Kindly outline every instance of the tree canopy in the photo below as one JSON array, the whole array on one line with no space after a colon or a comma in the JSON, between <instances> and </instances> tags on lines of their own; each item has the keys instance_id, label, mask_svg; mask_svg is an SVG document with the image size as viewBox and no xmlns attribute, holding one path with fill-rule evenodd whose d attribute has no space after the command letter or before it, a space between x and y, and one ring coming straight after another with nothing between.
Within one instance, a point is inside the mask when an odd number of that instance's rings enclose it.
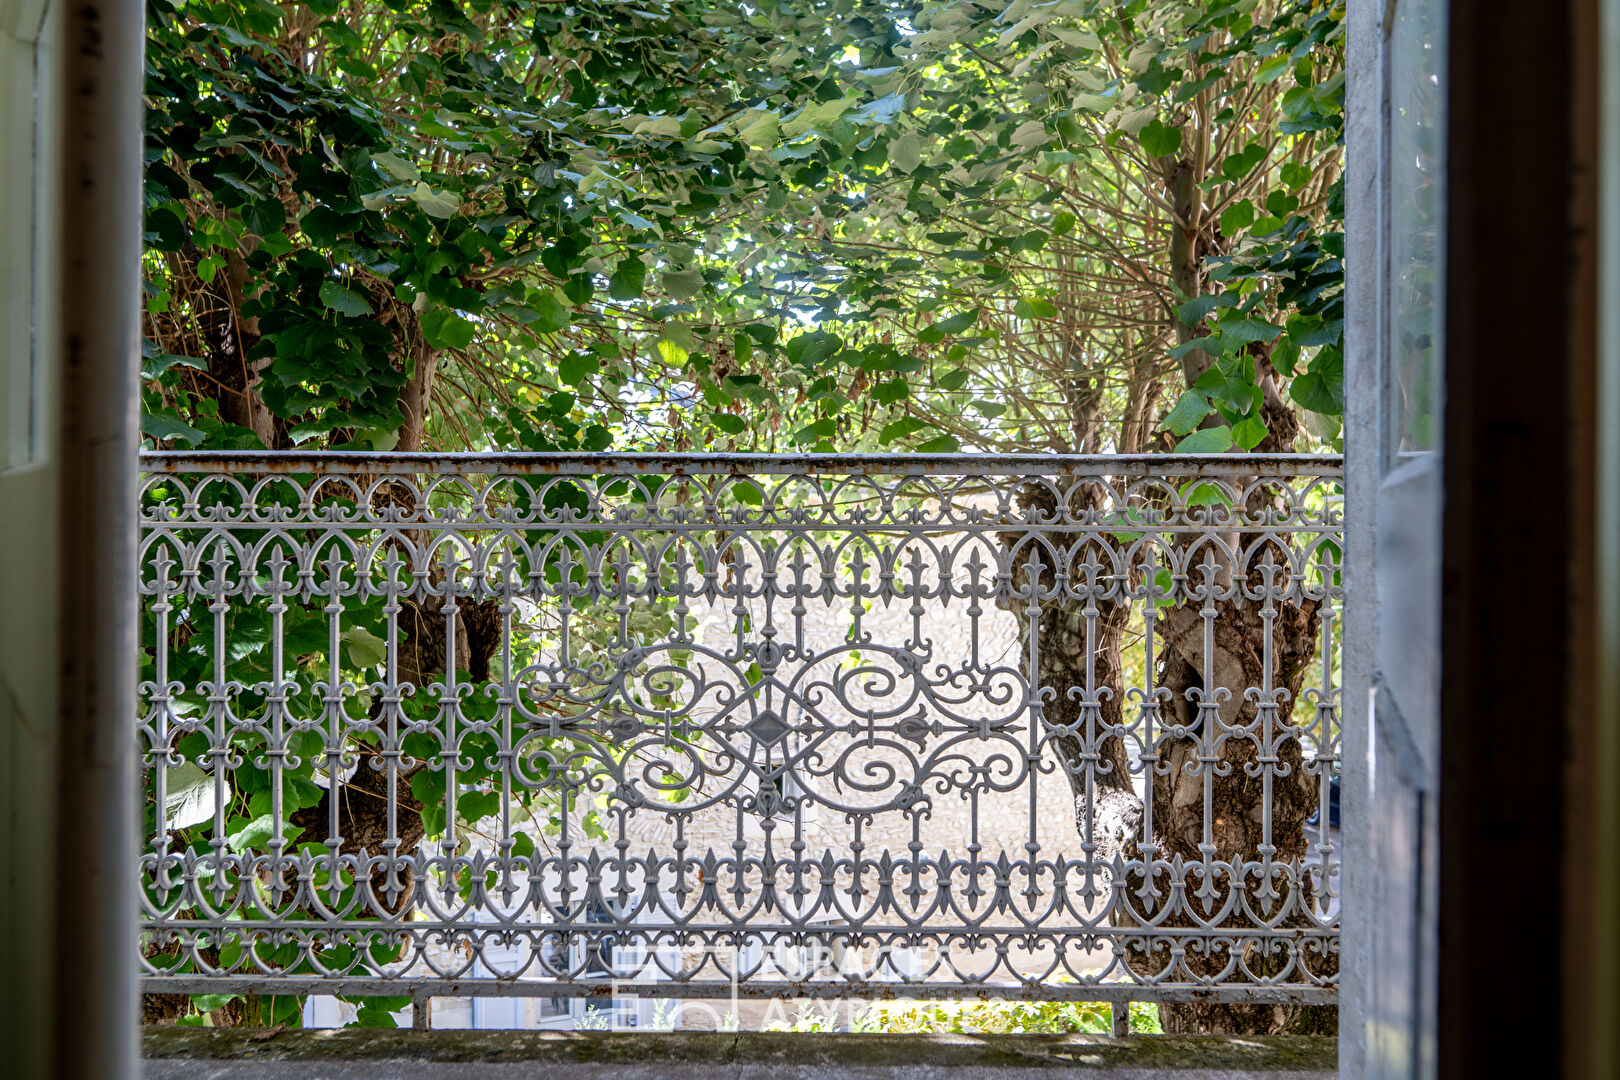
<instances>
[{"instance_id":1,"label":"tree canopy","mask_svg":"<svg viewBox=\"0 0 1620 1080\"><path fill-rule=\"evenodd\" d=\"M1334 443L1342 410L1342 0L1050 0L1046 2L815 0L609 2L153 0L148 58L144 432L158 446L387 449L1024 449L1075 451L1306 449Z\"/></svg>"}]
</instances>

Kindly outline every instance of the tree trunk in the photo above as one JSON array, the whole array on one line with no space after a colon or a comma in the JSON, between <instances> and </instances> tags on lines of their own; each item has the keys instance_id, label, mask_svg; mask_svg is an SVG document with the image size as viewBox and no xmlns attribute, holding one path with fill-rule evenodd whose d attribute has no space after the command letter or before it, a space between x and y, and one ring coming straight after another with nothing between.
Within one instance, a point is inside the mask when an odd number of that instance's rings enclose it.
<instances>
[{"instance_id":1,"label":"tree trunk","mask_svg":"<svg viewBox=\"0 0 1620 1080\"><path fill-rule=\"evenodd\" d=\"M1166 737L1158 752L1169 772L1155 778L1152 797L1156 859L1182 859L1189 867L1248 866L1243 882L1215 880L1207 898L1188 897L1202 917L1218 910L1234 884L1242 884L1258 917L1270 918L1290 902L1311 903L1311 886L1302 871L1308 850L1303 825L1318 807L1318 780L1306 770L1302 745L1287 731L1321 632L1317 601L1271 603L1239 596L1169 608L1159 617L1162 663L1157 682L1170 693L1164 721L1192 729L1187 738ZM1160 1006L1161 1021L1167 1033L1330 1033L1336 1030L1336 1010L1331 1007L1227 1004L1196 1002ZM1212 974L1227 966L1230 956L1219 952L1204 957L1189 953L1183 963L1195 974ZM1244 960L1256 973L1276 973L1286 958L1269 959L1251 946ZM1304 955L1293 958L1324 974L1336 970L1336 958ZM1232 737L1216 748L1219 736L1239 727L1251 728L1254 737ZM1297 912L1282 918L1281 927L1305 927L1310 920ZM1264 591L1263 573L1251 572L1246 583L1252 591ZM1189 886L1210 880L1195 870L1188 871ZM1213 702L1204 693L1210 687L1231 694ZM1202 727L1218 714L1217 734L1206 734ZM1196 925L1191 915L1169 920L1180 927ZM1289 877L1304 893L1291 898ZM1269 801L1269 832L1264 816Z\"/></svg>"},{"instance_id":2,"label":"tree trunk","mask_svg":"<svg viewBox=\"0 0 1620 1080\"><path fill-rule=\"evenodd\" d=\"M436 373L438 352L428 346L422 334L416 313L407 307L399 306L399 322L395 339L402 355L409 356L412 362L409 374L400 396L400 408L404 419L395 449L402 453L418 453L424 448L425 430Z\"/></svg>"},{"instance_id":3,"label":"tree trunk","mask_svg":"<svg viewBox=\"0 0 1620 1080\"><path fill-rule=\"evenodd\" d=\"M250 290L251 271L242 255L234 250L228 253L225 266L206 283L197 272L202 253L189 244L183 253L169 256L169 272L191 289L199 301L196 321L206 348L208 396L216 402L221 420L253 431L267 449L287 448L286 426L270 413L257 390L267 358L250 362L247 358L259 340L258 319L240 316Z\"/></svg>"},{"instance_id":4,"label":"tree trunk","mask_svg":"<svg viewBox=\"0 0 1620 1080\"><path fill-rule=\"evenodd\" d=\"M346 782L328 788L318 803L295 812L289 820L309 837L325 839L330 830L332 799L338 799L338 832L346 852L366 851L371 857L392 851L394 859L409 859L424 837L423 804L413 795L409 781L428 764L420 761L407 768L394 768L394 831L389 830L390 759L380 753L361 753L355 770ZM415 685L419 693L432 682L443 681L446 655L446 620L441 604L431 599L425 604L406 597L397 620L404 636L397 649L398 681ZM500 647L500 601L475 602L463 600L458 603L456 655L458 672L464 672L476 683L489 679L491 659ZM385 866L372 873L372 887L386 914L397 916L408 909L412 899L415 875L412 867L396 865L392 882ZM383 702L374 700L368 716L374 723L382 714ZM386 892L395 888L399 890L392 900Z\"/></svg>"},{"instance_id":5,"label":"tree trunk","mask_svg":"<svg viewBox=\"0 0 1620 1080\"><path fill-rule=\"evenodd\" d=\"M1202 192L1199 186L1200 176L1191 161L1177 161L1170 165L1166 185L1173 213L1169 248L1170 278L1177 291L1189 301L1202 294L1205 275L1204 264L1210 245L1203 219ZM1185 384L1190 387L1212 364L1210 356L1203 349L1191 349L1182 356L1181 365ZM1183 345L1199 336L1198 326L1181 323L1176 321L1177 345Z\"/></svg>"},{"instance_id":6,"label":"tree trunk","mask_svg":"<svg viewBox=\"0 0 1620 1080\"><path fill-rule=\"evenodd\" d=\"M1145 624L1141 607L1106 595L1108 556L1085 549L1068 553L1070 599L1042 602L1037 622L1021 600L1014 603L1027 659L1032 629L1039 634L1035 685L1050 692L1041 714L1073 790L1082 850L1089 861L1182 860L1187 888L1184 901L1205 918L1219 911L1234 887L1226 867L1248 868L1241 884L1256 916L1269 919L1287 904L1310 904L1304 823L1317 808L1319 779L1306 771L1301 742L1288 728L1321 634L1316 600L1264 599L1268 589L1263 561L1233 588L1231 566L1213 564L1184 585L1181 603L1159 610L1153 621L1154 686L1167 692L1155 725L1158 768L1152 778L1151 837L1143 837L1147 809L1132 788L1126 742L1113 732L1137 721L1136 708L1126 717L1121 643L1127 630ZM1239 1034L1328 1033L1336 1030L1336 1009L1330 1006L1194 1003L1161 1004L1160 1017L1166 1032ZM1116 913L1117 927L1145 926L1172 894L1167 868L1154 874L1155 901L1136 896L1145 882L1135 873L1125 892L1134 908ZM1189 949L1175 980L1220 972L1231 959L1223 950L1200 956ZM1170 962L1167 952L1130 950L1129 965L1141 976L1163 970ZM1243 961L1256 974L1275 974L1283 961L1249 945ZM1050 489L1030 487L1021 501L1025 507L1056 513ZM1239 906L1219 924L1240 934L1252 924ZM1321 975L1336 970L1336 956L1299 956ZM1197 926L1193 913L1184 912L1158 923L1167 930ZM1087 486L1081 499L1095 509L1108 494L1101 484ZM1297 910L1280 921L1283 928L1309 925ZM1301 883L1302 897L1289 896L1289 878ZM1286 569L1272 579L1278 591L1287 585ZM1039 571L1050 585L1054 568L1044 565ZM1206 739L1202 723L1221 721ZM1264 826L1269 789L1270 830ZM1018 562L1033 577L1028 556ZM1229 534L1233 547L1245 538Z\"/></svg>"}]
</instances>

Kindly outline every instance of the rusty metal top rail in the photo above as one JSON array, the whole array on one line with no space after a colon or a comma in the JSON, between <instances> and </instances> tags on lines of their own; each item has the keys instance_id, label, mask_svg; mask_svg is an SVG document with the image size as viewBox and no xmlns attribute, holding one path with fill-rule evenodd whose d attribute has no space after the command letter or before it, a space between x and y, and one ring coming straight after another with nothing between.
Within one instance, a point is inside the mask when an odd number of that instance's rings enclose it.
<instances>
[{"instance_id":1,"label":"rusty metal top rail","mask_svg":"<svg viewBox=\"0 0 1620 1080\"><path fill-rule=\"evenodd\" d=\"M996 455L969 453L946 454L588 453L425 453L293 451L155 451L140 454L141 470L148 473L264 472L368 475L378 473L468 474L713 475L738 474L771 475L822 474L1036 476L1056 475L1239 476L1261 473L1274 476L1324 476L1342 473L1343 455L1275 454Z\"/></svg>"}]
</instances>

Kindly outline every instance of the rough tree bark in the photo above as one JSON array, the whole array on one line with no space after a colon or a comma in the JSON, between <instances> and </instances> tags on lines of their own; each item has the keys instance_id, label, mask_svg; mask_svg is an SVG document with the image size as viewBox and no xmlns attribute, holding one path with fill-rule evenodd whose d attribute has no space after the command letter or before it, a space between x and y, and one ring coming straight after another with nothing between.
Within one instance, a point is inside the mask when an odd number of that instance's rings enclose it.
<instances>
[{"instance_id":1,"label":"rough tree bark","mask_svg":"<svg viewBox=\"0 0 1620 1080\"><path fill-rule=\"evenodd\" d=\"M1143 627L1142 611L1121 600L1093 596L1089 601L1043 602L1038 621L1015 601L1026 658L1032 631L1039 634L1035 678L1050 693L1041 712L1072 788L1084 856L1105 865L1117 854L1125 859L1181 859L1187 864L1265 862L1262 823L1266 779L1256 738L1229 737L1216 753L1206 854L1203 771L1197 771L1204 748L1196 724L1207 671L1212 685L1230 692L1218 707L1223 725L1255 725L1258 740L1266 738L1260 703L1244 691L1265 686L1267 614L1262 603L1240 597L1166 607L1155 618L1155 685L1169 691L1160 723L1190 727L1187 737L1163 736L1157 750L1168 771L1153 778L1151 853L1142 849L1145 808L1133 790L1126 744L1108 731L1136 720L1127 715L1121 646L1127 629ZM1306 773L1300 741L1285 737L1320 638L1318 604L1308 601L1275 604L1270 614L1271 658L1270 686L1280 691L1270 723L1275 759L1271 773L1271 860L1302 867L1307 851L1304 824L1318 806L1318 778ZM1327 1033L1336 1030L1336 1010L1329 1006L1219 1004L1200 1002L1159 1006L1165 1031L1244 1034ZM1030 486L1021 501L1025 508L1055 516L1058 509L1051 488ZM1109 564L1100 552L1070 552L1070 586L1086 584L1082 563ZM1229 960L1223 952L1207 956L1189 954L1185 963L1196 974L1219 972ZM1165 955L1135 953L1130 965L1143 974L1164 967ZM1101 483L1084 487L1080 497L1091 509L1102 505L1107 494ZM1274 438L1293 440L1292 413L1275 418ZM1250 948L1245 960L1256 972L1274 971L1273 962ZM1120 912L1117 925L1139 925L1148 912ZM1262 883L1253 873L1245 884L1257 909ZM1337 964L1332 957L1313 957L1313 971L1330 972ZM1248 918L1239 909L1226 922L1241 931ZM1185 916L1167 921L1166 927L1191 927L1195 920ZM1263 571L1248 574L1251 589L1263 587ZM1217 575L1219 585L1231 584L1229 565ZM1200 882L1196 871L1188 871L1189 894ZM1212 646L1206 667L1206 609ZM1303 926L1306 919L1289 917L1282 926ZM1240 545L1245 538L1230 534L1226 541ZM1054 568L1041 568L1049 584ZM1223 895L1231 882L1217 882ZM1105 587L1100 575L1089 584Z\"/></svg>"},{"instance_id":2,"label":"rough tree bark","mask_svg":"<svg viewBox=\"0 0 1620 1080\"><path fill-rule=\"evenodd\" d=\"M1044 604L1037 624L1017 610L1027 655L1031 632L1039 633L1038 685L1054 691L1043 709L1045 722L1060 735L1053 744L1073 785L1078 823L1087 857L1140 859L1145 808L1132 790L1125 746L1117 736L1098 737L1125 721L1121 655L1123 634L1142 617L1122 600L1095 598L1086 603ZM1243 691L1268 685L1264 659L1267 621L1259 603L1237 596L1212 603L1211 655L1205 658L1205 604L1183 603L1158 613L1154 685L1170 692L1163 722L1193 726L1207 670L1215 686L1231 692L1218 712L1224 725L1255 725L1262 707ZM1205 292L1207 259L1224 251L1225 243L1205 208L1200 184L1209 168L1209 130L1199 114L1184 154L1156 160L1170 212L1166 246L1169 278L1181 298L1193 299ZM1151 838L1154 857L1202 864L1205 858L1204 773L1188 770L1200 764L1201 740L1196 732L1160 740L1159 755L1169 773L1154 777ZM1258 764L1259 746L1250 738L1226 739L1211 784L1209 859L1229 863L1264 861L1260 819L1266 770L1253 777L1243 767ZM1331 1007L1161 1004L1165 1031L1252 1034L1336 1031L1336 1010ZM1316 649L1321 625L1315 602L1279 604L1272 614L1270 686L1283 692L1272 713L1271 728L1278 737L1285 733ZM1279 743L1271 772L1272 861L1302 865L1306 847L1302 825L1318 806L1317 779L1305 773L1299 739ZM1290 452L1300 429L1296 416L1282 397L1265 345L1251 347L1268 435L1257 453ZM1147 449L1146 382L1133 372L1121 425L1120 451ZM1190 388L1213 362L1207 352L1191 348L1181 358L1181 381ZM1049 489L1028 488L1025 505L1056 513ZM1220 970L1227 958L1188 956L1187 966L1196 972ZM1177 343L1186 344L1204 333L1200 326L1175 321ZM1099 483L1081 493L1094 509L1108 496ZM1106 564L1108 560L1076 553L1070 560L1071 580L1082 562ZM1155 957L1137 955L1132 966L1151 971ZM1337 960L1319 957L1317 971L1331 971ZM1260 588L1260 571L1253 570L1247 585ZM1251 949L1250 967L1268 970ZM1113 692L1085 694L1087 685ZM1204 426L1223 423L1213 412ZM1245 538L1229 535L1234 548Z\"/></svg>"},{"instance_id":3,"label":"rough tree bark","mask_svg":"<svg viewBox=\"0 0 1620 1080\"><path fill-rule=\"evenodd\" d=\"M419 318L410 307L394 303L389 311L397 320L395 330L396 347L401 357L409 357L408 377L400 395L400 408L404 419L395 449L402 453L420 452L424 447L427 418L431 405L439 353L429 347L421 331Z\"/></svg>"},{"instance_id":4,"label":"rough tree bark","mask_svg":"<svg viewBox=\"0 0 1620 1080\"><path fill-rule=\"evenodd\" d=\"M193 245L167 256L168 270L178 286L192 298L208 371L196 373L201 391L216 402L221 420L253 431L267 449L284 449L291 445L287 437L288 425L271 414L257 390L267 359L248 361L247 356L260 341L258 319L241 317L243 306L253 289L250 269L240 252L229 251L224 267L205 282L197 271L202 253Z\"/></svg>"},{"instance_id":5,"label":"rough tree bark","mask_svg":"<svg viewBox=\"0 0 1620 1080\"><path fill-rule=\"evenodd\" d=\"M388 821L390 772L384 755L360 753L356 769L343 784L329 788L316 805L296 811L289 820L307 836L324 838L330 828L332 800L337 798L339 831L346 851L366 850L371 856L388 851L391 845L397 858L412 856L424 836L423 805L412 793L410 779L428 765L424 762L398 769L394 784L394 832L390 834ZM443 680L447 664L447 605L436 596L421 600L405 597L397 619L402 638L396 649L398 682L414 684L419 694L431 683ZM488 681L492 657L500 650L501 620L499 600L475 601L458 599L454 623L456 668L475 684ZM392 484L378 496L407 515L415 509L415 493L401 484ZM389 910L394 915L410 907L415 874L408 869L396 881L405 887ZM404 532L405 540L419 551L428 551L434 538L428 529L411 529ZM427 577L430 584L442 585L446 571L436 566ZM375 723L382 714L383 702L374 699L368 717ZM373 875L373 888L381 888L387 875L384 870Z\"/></svg>"},{"instance_id":6,"label":"rough tree bark","mask_svg":"<svg viewBox=\"0 0 1620 1080\"><path fill-rule=\"evenodd\" d=\"M296 811L289 820L310 838L324 838L330 827L331 799L338 799L339 832L346 852L364 850L373 855L386 851L390 835L388 828L388 770L381 754L361 754L353 774L340 786L328 790L316 805ZM446 635L444 613L435 605L405 599L399 621L405 636L398 649L398 678L422 688L444 676ZM463 602L457 616L457 667L476 683L488 680L490 659L498 649L498 602ZM422 804L411 792L410 779L426 765L419 761L414 767L399 770L396 786L395 851L400 858L409 857L423 838ZM486 624L493 605L497 626L494 641L485 633L469 633L469 623ZM391 911L396 914L409 906L411 880L408 871L403 880L407 887ZM369 715L374 722L381 715L381 702L373 702ZM381 887L380 875L372 884Z\"/></svg>"}]
</instances>

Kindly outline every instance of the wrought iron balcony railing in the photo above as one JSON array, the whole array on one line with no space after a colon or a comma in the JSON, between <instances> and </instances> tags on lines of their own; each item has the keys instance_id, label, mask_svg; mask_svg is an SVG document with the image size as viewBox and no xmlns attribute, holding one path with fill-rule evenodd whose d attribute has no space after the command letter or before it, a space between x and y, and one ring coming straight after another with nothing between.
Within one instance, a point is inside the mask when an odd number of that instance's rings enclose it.
<instances>
[{"instance_id":1,"label":"wrought iron balcony railing","mask_svg":"<svg viewBox=\"0 0 1620 1080\"><path fill-rule=\"evenodd\" d=\"M148 991L586 996L629 981L640 996L1010 996L1080 1000L1333 1001L1337 975L1337 836L1327 808L1336 771L1341 462L1322 456L1143 457L161 454L143 456L141 576L146 840L142 860L144 981Z\"/></svg>"}]
</instances>

